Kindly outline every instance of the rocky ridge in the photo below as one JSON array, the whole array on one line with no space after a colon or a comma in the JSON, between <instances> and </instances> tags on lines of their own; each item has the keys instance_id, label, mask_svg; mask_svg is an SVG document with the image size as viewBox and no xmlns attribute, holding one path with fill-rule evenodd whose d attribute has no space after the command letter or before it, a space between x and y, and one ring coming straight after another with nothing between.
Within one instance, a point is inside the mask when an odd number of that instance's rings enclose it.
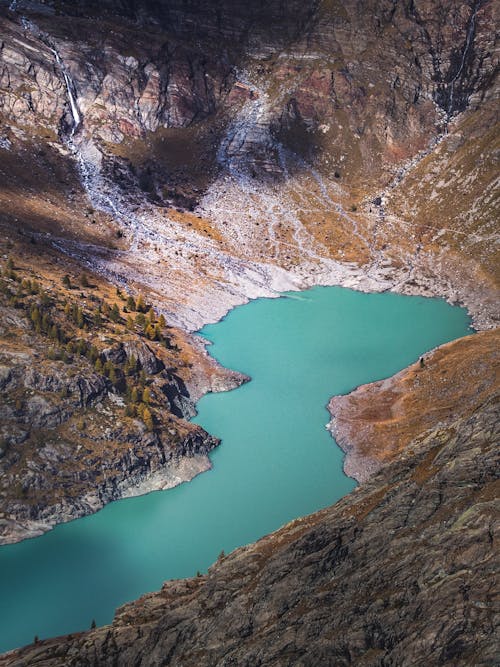
<instances>
[{"instance_id":1,"label":"rocky ridge","mask_svg":"<svg viewBox=\"0 0 500 667\"><path fill-rule=\"evenodd\" d=\"M447 428L452 421L476 412L486 400L500 391L499 360L499 343L500 333L498 329L462 338L439 347L425 355L418 361L392 377L359 387L347 395L333 397L327 406L332 418L328 427L339 446L346 452L344 467L345 473L362 483L382 466L398 457L416 437L423 437L429 431L440 427Z\"/></svg>"}]
</instances>

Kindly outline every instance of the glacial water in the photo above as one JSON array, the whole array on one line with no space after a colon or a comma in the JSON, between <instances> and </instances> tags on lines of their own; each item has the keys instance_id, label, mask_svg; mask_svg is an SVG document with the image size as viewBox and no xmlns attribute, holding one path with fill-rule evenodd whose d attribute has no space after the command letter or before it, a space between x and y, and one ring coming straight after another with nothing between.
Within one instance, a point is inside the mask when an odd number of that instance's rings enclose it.
<instances>
[{"instance_id":1,"label":"glacial water","mask_svg":"<svg viewBox=\"0 0 500 667\"><path fill-rule=\"evenodd\" d=\"M197 422L223 441L211 456L214 469L174 489L112 503L96 514L61 526L39 538L0 548L0 652L32 641L35 634L42 638L89 628L92 618L100 625L111 621L116 606L160 587L165 579L192 576L206 569L221 553L254 540L292 519L331 504L354 488L354 482L342 473L342 454L324 427L329 417L325 407L330 395L347 392L357 385L392 375L435 346L470 332L467 313L440 300L385 294L364 294L340 288L317 288L271 300L261 299L233 310L222 322L203 328L202 335L213 343L209 350L222 364L250 375L254 379L233 392L208 395L199 402Z\"/></svg>"}]
</instances>

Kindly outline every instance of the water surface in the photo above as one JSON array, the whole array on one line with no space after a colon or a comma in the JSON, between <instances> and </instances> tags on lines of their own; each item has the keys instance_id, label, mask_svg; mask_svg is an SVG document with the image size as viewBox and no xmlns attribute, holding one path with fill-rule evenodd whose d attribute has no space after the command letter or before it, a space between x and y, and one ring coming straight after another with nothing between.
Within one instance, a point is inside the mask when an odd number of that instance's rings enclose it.
<instances>
[{"instance_id":1,"label":"water surface","mask_svg":"<svg viewBox=\"0 0 500 667\"><path fill-rule=\"evenodd\" d=\"M89 628L92 618L100 625L111 621L115 607L161 586L165 579L192 576L206 569L223 549L227 552L260 537L292 519L329 505L354 488L354 482L342 473L342 454L324 427L329 417L325 407L330 395L347 392L358 385L394 374L432 347L470 332L466 312L441 300L386 294L364 294L340 288L318 288L272 300L260 299L232 311L222 322L203 328L202 335L214 343L209 350L223 364L252 376L253 381L232 392L208 395L199 402L196 422L224 441L211 456L214 469L175 489L112 503L97 514L62 525L42 537L0 548L0 652L32 641L34 636L45 637Z\"/></svg>"}]
</instances>

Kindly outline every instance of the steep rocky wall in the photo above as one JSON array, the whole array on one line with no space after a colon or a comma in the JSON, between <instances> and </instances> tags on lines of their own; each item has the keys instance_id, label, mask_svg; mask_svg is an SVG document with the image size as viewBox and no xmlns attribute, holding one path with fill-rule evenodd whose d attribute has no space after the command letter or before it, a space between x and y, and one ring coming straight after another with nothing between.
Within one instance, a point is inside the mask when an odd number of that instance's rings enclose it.
<instances>
[{"instance_id":1,"label":"steep rocky wall","mask_svg":"<svg viewBox=\"0 0 500 667\"><path fill-rule=\"evenodd\" d=\"M205 667L242 666L327 666L440 665L493 667L496 663L496 636L498 621L494 611L494 574L498 564L494 517L494 500L498 482L498 405L491 401L469 416L412 443L405 454L332 508L296 521L256 543L220 559L204 577L166 583L161 590L119 609L112 625L78 635L41 642L0 658L0 664L9 667L37 664L42 666L139 665L143 666L176 665Z\"/></svg>"},{"instance_id":2,"label":"steep rocky wall","mask_svg":"<svg viewBox=\"0 0 500 667\"><path fill-rule=\"evenodd\" d=\"M1 152L36 162L41 151L71 164L73 198L77 208L90 207L96 231L113 226L125 254L111 252L109 239L103 248L84 245L89 229L81 221L57 235L60 248L113 279L156 291L155 299L176 322L191 329L222 316L232 306L254 296L270 296L281 290L317 284L341 284L371 290L393 289L410 293L440 294L468 305L478 326L489 327L496 317L497 257L491 231L495 210L487 195L495 186L495 172L459 157L472 151L493 166L496 152L488 138L493 130L497 62L492 24L496 19L496 3L449 0L445 3L372 1L362 5L348 1L249 4L222 2L27 3L21 1L2 5L0 96L2 120ZM37 194L29 212L11 196L8 172L0 196L4 218L39 221L48 195L65 189L60 183ZM461 198L458 216L448 202ZM484 206L480 227L473 213Z\"/></svg>"}]
</instances>

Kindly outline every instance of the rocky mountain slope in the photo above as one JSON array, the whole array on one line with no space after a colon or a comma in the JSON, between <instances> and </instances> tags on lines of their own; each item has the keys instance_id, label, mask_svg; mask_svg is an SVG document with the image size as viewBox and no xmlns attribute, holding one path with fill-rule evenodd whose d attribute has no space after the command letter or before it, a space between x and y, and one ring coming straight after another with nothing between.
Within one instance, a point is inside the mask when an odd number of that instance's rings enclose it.
<instances>
[{"instance_id":1,"label":"rocky mountain slope","mask_svg":"<svg viewBox=\"0 0 500 667\"><path fill-rule=\"evenodd\" d=\"M497 661L498 615L495 610L495 573L498 569L498 550L495 541L495 499L498 488L498 404L490 403L466 419L461 419L414 442L396 461L384 468L360 488L329 509L295 521L260 541L220 559L204 577L165 583L162 589L118 610L113 624L83 634L44 641L0 658L0 666L178 665L189 666L325 666L440 665L493 667Z\"/></svg>"},{"instance_id":2,"label":"rocky mountain slope","mask_svg":"<svg viewBox=\"0 0 500 667\"><path fill-rule=\"evenodd\" d=\"M6 665L180 664L185 665L340 665L495 665L492 575L496 565L492 506L497 472L498 320L498 55L495 28L499 5L491 0L391 0L233 1L169 0L0 0L0 393L1 540L10 541L33 535L60 521L88 513L117 497L175 483L203 469L215 439L186 421L199 395L243 380L216 367L189 333L249 299L316 284L338 284L369 290L438 295L467 306L478 329L493 329L441 348L395 377L331 400L335 434L348 453L348 471L364 481L360 488L334 507L296 522L215 564L206 577L175 583L118 611L114 624L82 635L42 642L0 659ZM136 305L140 293L155 312Z\"/></svg>"},{"instance_id":3,"label":"rocky mountain slope","mask_svg":"<svg viewBox=\"0 0 500 667\"><path fill-rule=\"evenodd\" d=\"M3 163L8 164L14 154L31 163L66 164L63 180L48 186L40 175L21 179L32 194L27 202L11 196L20 180L5 169L2 217L51 226L61 248L105 274L156 292L157 301L174 322L192 328L221 316L234 304L259 295L274 295L276 290L325 283L443 295L467 304L479 326L489 326L498 315L496 300L498 254L493 238L496 137L495 92L497 61L494 32L497 7L491 0L451 1L444 3L374 1L361 5L347 1L299 3L170 2L156 3L28 2L21 0L3 5L1 100ZM66 223L69 209L80 208L78 224ZM448 202L461 202L457 216Z\"/></svg>"},{"instance_id":4,"label":"rocky mountain slope","mask_svg":"<svg viewBox=\"0 0 500 667\"><path fill-rule=\"evenodd\" d=\"M95 511L112 500L178 484L211 467L207 454L218 441L185 419L194 415L194 402L203 392L236 386L243 378L218 368L206 354L202 346L171 327L141 297L133 298L49 251L41 244L6 237L0 242L2 253L0 287L0 543L13 542L43 533L51 526Z\"/></svg>"},{"instance_id":5,"label":"rocky mountain slope","mask_svg":"<svg viewBox=\"0 0 500 667\"><path fill-rule=\"evenodd\" d=\"M382 466L395 459L417 437L421 437L438 426L447 427L450 422L474 414L492 395L496 395L500 389L500 331L496 329L460 339L441 346L423 357L416 363L392 377L359 387L348 395L332 397L328 406L332 419L328 426L337 443L347 452L344 467L347 474L362 482Z\"/></svg>"}]
</instances>

